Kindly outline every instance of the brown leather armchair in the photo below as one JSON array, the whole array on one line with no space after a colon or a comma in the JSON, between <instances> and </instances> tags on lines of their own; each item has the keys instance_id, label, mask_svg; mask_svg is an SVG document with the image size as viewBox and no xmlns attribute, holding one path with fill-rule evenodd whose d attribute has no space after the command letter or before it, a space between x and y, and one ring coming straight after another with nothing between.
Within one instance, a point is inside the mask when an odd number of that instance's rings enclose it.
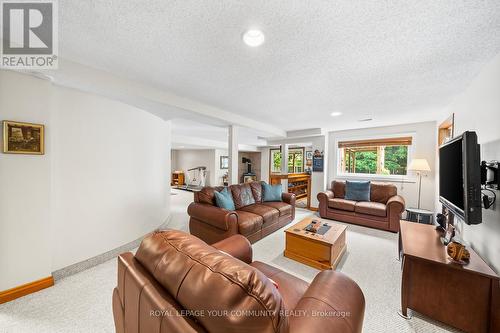
<instances>
[{"instance_id":1,"label":"brown leather armchair","mask_svg":"<svg viewBox=\"0 0 500 333\"><path fill-rule=\"evenodd\" d=\"M397 194L397 188L393 184L372 182L371 186L369 202L359 202L345 199L345 181L337 181L333 180L330 190L318 193L317 197L319 201L319 213L321 217L356 224L362 225L398 233L401 216L405 209L405 201L403 197Z\"/></svg>"},{"instance_id":2,"label":"brown leather armchair","mask_svg":"<svg viewBox=\"0 0 500 333\"><path fill-rule=\"evenodd\" d=\"M178 231L167 231L152 234L143 240L135 256L131 253L124 253L118 257L118 284L113 293L113 312L117 333L204 332L305 332L362 332L365 302L363 294L357 284L341 273L333 271L324 271L318 274L310 285L304 281L278 269L261 262L252 262L252 249L247 239L239 234L210 246L194 236Z\"/></svg>"},{"instance_id":3,"label":"brown leather armchair","mask_svg":"<svg viewBox=\"0 0 500 333\"><path fill-rule=\"evenodd\" d=\"M262 197L262 182L252 182L247 184L232 185L228 188L233 198L236 209L232 211L217 207L215 203L215 191L221 191L224 187L205 187L194 193L194 202L187 208L190 219L189 225L190 233L210 244L214 243L235 234L242 234L252 243L268 235L289 223L295 218L295 195L290 193L282 193L282 202L263 202Z\"/></svg>"}]
</instances>

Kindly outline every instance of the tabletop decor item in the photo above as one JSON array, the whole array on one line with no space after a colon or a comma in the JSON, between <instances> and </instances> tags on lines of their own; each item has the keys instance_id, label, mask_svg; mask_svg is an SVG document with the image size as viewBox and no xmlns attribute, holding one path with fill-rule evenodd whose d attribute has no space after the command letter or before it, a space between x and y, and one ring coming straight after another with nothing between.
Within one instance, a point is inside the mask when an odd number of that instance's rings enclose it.
<instances>
[{"instance_id":1,"label":"tabletop decor item","mask_svg":"<svg viewBox=\"0 0 500 333\"><path fill-rule=\"evenodd\" d=\"M454 241L451 241L447 246L447 254L457 263L462 264L466 264L470 259L470 254L469 252L464 245L458 242Z\"/></svg>"},{"instance_id":2,"label":"tabletop decor item","mask_svg":"<svg viewBox=\"0 0 500 333\"><path fill-rule=\"evenodd\" d=\"M44 155L44 125L38 124L26 123L10 121L3 121L3 153L20 154L33 154Z\"/></svg>"}]
</instances>

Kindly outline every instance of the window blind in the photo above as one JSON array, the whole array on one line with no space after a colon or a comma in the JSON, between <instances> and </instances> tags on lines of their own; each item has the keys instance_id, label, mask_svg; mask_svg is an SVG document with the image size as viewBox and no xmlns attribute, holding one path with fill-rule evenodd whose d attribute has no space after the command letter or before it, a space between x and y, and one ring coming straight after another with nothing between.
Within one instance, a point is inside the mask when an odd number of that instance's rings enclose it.
<instances>
[{"instance_id":1,"label":"window blind","mask_svg":"<svg viewBox=\"0 0 500 333\"><path fill-rule=\"evenodd\" d=\"M412 137L398 137L396 138L373 139L365 140L358 140L342 141L338 142L338 148L352 148L365 147L388 146L410 146L412 143Z\"/></svg>"}]
</instances>

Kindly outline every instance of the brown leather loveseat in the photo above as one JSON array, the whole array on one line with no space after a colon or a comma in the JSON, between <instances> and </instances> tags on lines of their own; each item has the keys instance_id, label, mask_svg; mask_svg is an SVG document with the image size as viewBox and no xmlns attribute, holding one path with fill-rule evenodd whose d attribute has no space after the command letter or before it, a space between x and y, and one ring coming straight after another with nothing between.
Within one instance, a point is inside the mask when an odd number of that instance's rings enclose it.
<instances>
[{"instance_id":1,"label":"brown leather loveseat","mask_svg":"<svg viewBox=\"0 0 500 333\"><path fill-rule=\"evenodd\" d=\"M244 235L252 243L268 235L289 223L295 218L295 194L282 193L282 202L262 202L262 182L253 182L238 185L231 185L228 189L232 195L236 210L230 211L216 206L214 191L221 191L224 187L204 187L198 192L194 192L194 201L188 208L188 213L190 217L189 225L190 233L210 244L214 243L235 234Z\"/></svg>"},{"instance_id":2,"label":"brown leather loveseat","mask_svg":"<svg viewBox=\"0 0 500 333\"><path fill-rule=\"evenodd\" d=\"M357 284L341 273L333 271L321 271L310 284L287 273L261 262L252 262L252 249L247 239L238 234L211 246L191 235L178 231L155 232L143 240L135 256L131 253L124 253L118 257L118 283L113 293L113 313L117 333L144 333L241 332L251 333L282 332L302 333L311 332L362 332L365 302L363 294Z\"/></svg>"},{"instance_id":3,"label":"brown leather loveseat","mask_svg":"<svg viewBox=\"0 0 500 333\"><path fill-rule=\"evenodd\" d=\"M405 200L399 195L397 195L397 189L395 185L388 183L383 183L371 182L370 191L370 202L363 201L359 202L344 199L345 195L345 181L337 181L333 180L330 190L318 193L317 197L319 201L319 213L321 217L380 229L394 232L398 232L401 216L405 209Z\"/></svg>"}]
</instances>

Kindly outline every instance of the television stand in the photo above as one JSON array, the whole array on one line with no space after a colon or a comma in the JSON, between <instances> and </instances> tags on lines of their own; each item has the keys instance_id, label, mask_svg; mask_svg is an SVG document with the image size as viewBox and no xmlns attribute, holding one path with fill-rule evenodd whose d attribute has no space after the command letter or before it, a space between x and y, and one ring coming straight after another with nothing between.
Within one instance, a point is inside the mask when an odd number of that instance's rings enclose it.
<instances>
[{"instance_id":1,"label":"television stand","mask_svg":"<svg viewBox=\"0 0 500 333\"><path fill-rule=\"evenodd\" d=\"M441 234L431 225L419 224L401 220L399 236L399 254L402 264L401 305L400 315L408 319L412 318L408 314L408 308L434 319L464 331L473 333L500 332L500 281L498 276L479 256L473 249L469 248L470 260L468 264L464 265L456 264L448 257L445 246L440 241Z\"/></svg>"}]
</instances>

